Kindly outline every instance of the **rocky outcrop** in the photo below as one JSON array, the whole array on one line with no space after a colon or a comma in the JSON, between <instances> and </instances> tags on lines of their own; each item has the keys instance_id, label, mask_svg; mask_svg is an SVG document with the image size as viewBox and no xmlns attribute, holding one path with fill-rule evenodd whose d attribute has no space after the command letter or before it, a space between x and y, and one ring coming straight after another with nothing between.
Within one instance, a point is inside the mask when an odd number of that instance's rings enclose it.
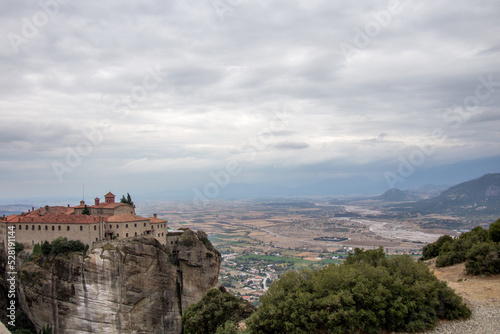
<instances>
[{"instance_id":1,"label":"rocky outcrop","mask_svg":"<svg viewBox=\"0 0 500 334\"><path fill-rule=\"evenodd\" d=\"M24 310L39 329L49 323L56 333L182 333L181 316L186 307L199 300L207 290L217 285L221 259L220 255L204 237L204 232L196 234L187 230L180 239L190 239L187 243L179 242L171 253L155 239L142 237L121 241L97 244L86 256L75 253L44 257L26 264L20 273L19 300Z\"/></svg>"}]
</instances>

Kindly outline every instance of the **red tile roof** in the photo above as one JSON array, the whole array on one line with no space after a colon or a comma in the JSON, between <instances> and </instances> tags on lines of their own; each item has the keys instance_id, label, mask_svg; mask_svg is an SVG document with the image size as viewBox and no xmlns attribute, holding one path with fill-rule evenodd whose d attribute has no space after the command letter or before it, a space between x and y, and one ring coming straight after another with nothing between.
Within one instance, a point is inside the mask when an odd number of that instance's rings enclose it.
<instances>
[{"instance_id":1,"label":"red tile roof","mask_svg":"<svg viewBox=\"0 0 500 334\"><path fill-rule=\"evenodd\" d=\"M99 222L99 218L91 216L85 215L77 215L55 214L41 216L39 215L31 215L25 216L21 215L17 215L11 219L8 220L9 223L34 224L90 224Z\"/></svg>"},{"instance_id":2,"label":"red tile roof","mask_svg":"<svg viewBox=\"0 0 500 334\"><path fill-rule=\"evenodd\" d=\"M98 208L111 209L118 208L116 207L127 205L125 206L130 206L129 204L123 203L117 202L119 203L101 203L98 205L97 206L93 205L87 205L88 208ZM83 208L86 206L84 205L78 205L73 208Z\"/></svg>"},{"instance_id":3,"label":"red tile roof","mask_svg":"<svg viewBox=\"0 0 500 334\"><path fill-rule=\"evenodd\" d=\"M115 195L110 192L109 192L105 195L103 196L105 197L114 197Z\"/></svg>"},{"instance_id":4,"label":"red tile roof","mask_svg":"<svg viewBox=\"0 0 500 334\"><path fill-rule=\"evenodd\" d=\"M107 221L108 223L113 222L126 222L145 221L150 221L148 220L150 219L139 216L131 214L125 213L127 214L121 214L112 216L107 218Z\"/></svg>"},{"instance_id":5,"label":"red tile roof","mask_svg":"<svg viewBox=\"0 0 500 334\"><path fill-rule=\"evenodd\" d=\"M167 223L167 221L156 217L148 217L148 219L150 219L151 224L163 223Z\"/></svg>"}]
</instances>

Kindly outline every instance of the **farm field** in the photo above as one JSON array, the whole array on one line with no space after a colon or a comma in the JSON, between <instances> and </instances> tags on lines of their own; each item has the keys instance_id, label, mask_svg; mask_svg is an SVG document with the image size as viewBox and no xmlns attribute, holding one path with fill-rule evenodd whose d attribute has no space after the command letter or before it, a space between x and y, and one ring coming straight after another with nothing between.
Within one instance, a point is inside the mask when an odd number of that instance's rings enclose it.
<instances>
[{"instance_id":1,"label":"farm field","mask_svg":"<svg viewBox=\"0 0 500 334\"><path fill-rule=\"evenodd\" d=\"M413 254L416 258L420 255L422 246L437 239L441 235L445 233L453 235L454 231L434 229L423 230L416 222L397 219L379 218L376 210L359 207L347 207L330 205L326 202L316 201L307 202L294 201L261 202L255 201L215 201L208 206L198 207L177 202L151 202L142 210L157 212L159 217L168 220L169 228L176 229L183 227L205 231L213 245L221 252L223 258L219 280L229 291L255 303L271 282L280 276L284 271L308 267L319 267L341 262L354 248L374 249L382 246L387 254Z\"/></svg>"}]
</instances>

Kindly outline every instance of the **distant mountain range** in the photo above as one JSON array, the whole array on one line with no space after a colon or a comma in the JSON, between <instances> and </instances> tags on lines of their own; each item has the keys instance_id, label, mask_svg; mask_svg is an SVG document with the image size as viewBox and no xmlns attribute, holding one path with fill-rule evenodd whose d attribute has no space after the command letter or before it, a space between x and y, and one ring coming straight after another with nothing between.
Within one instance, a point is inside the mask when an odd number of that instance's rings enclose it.
<instances>
[{"instance_id":1,"label":"distant mountain range","mask_svg":"<svg viewBox=\"0 0 500 334\"><path fill-rule=\"evenodd\" d=\"M479 178L464 182L449 188L437 196L432 198L410 203L406 203L398 205L394 209L411 213L429 214L434 213L469 215L476 215L480 214L491 215L500 215L500 172L493 174L487 174ZM406 196L403 192L397 191L393 191L384 193L380 198L391 198L394 202L399 201Z\"/></svg>"}]
</instances>

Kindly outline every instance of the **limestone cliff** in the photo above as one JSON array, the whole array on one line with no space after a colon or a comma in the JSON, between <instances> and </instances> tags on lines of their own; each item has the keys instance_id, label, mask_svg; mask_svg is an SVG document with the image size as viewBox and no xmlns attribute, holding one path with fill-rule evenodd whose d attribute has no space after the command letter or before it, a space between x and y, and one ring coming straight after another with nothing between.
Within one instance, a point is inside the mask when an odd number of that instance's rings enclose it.
<instances>
[{"instance_id":1,"label":"limestone cliff","mask_svg":"<svg viewBox=\"0 0 500 334\"><path fill-rule=\"evenodd\" d=\"M140 237L124 241L105 243L101 243L88 252L87 256L75 253L44 257L26 264L20 273L19 300L24 310L38 328L49 323L54 327L54 334L71 333L182 333L181 316L184 309L192 303L197 302L208 289L217 285L221 259L220 255L205 238L206 234L187 231L181 237L174 251L169 251L153 238ZM190 242L182 242L183 237Z\"/></svg>"}]
</instances>

